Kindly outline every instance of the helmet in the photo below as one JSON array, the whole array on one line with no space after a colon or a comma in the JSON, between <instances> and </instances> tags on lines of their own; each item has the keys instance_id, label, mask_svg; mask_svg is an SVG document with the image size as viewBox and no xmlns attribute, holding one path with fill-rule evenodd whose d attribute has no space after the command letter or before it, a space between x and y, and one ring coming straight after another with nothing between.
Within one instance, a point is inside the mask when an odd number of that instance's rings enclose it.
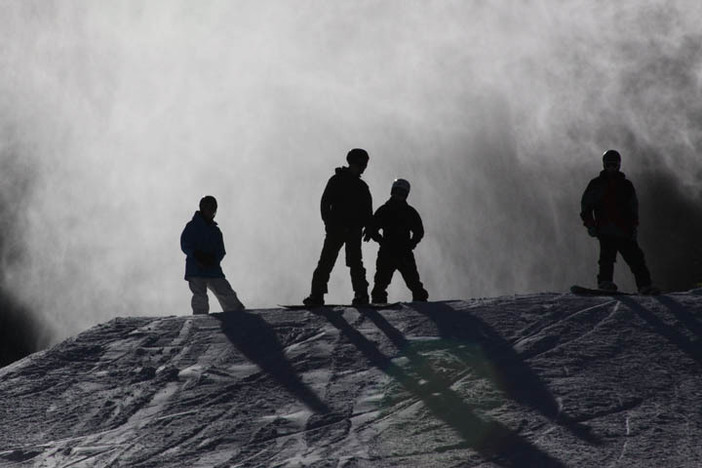
<instances>
[{"instance_id":1,"label":"helmet","mask_svg":"<svg viewBox=\"0 0 702 468\"><path fill-rule=\"evenodd\" d=\"M369 160L369 156L367 152L363 149L358 148L354 148L348 152L346 159L349 164L356 164L360 165L365 166L367 165Z\"/></svg>"},{"instance_id":2,"label":"helmet","mask_svg":"<svg viewBox=\"0 0 702 468\"><path fill-rule=\"evenodd\" d=\"M605 165L614 163L621 164L621 156L619 152L615 150L611 149L604 152L602 157L603 163Z\"/></svg>"},{"instance_id":3,"label":"helmet","mask_svg":"<svg viewBox=\"0 0 702 468\"><path fill-rule=\"evenodd\" d=\"M396 193L401 194L408 196L411 188L410 184L407 180L400 178L394 180L391 190L391 195Z\"/></svg>"}]
</instances>

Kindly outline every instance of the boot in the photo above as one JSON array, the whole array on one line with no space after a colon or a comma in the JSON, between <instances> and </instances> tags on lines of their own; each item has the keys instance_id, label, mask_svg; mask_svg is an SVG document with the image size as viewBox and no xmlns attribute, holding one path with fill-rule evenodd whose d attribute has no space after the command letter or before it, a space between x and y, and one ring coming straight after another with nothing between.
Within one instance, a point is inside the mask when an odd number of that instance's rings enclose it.
<instances>
[{"instance_id":1,"label":"boot","mask_svg":"<svg viewBox=\"0 0 702 468\"><path fill-rule=\"evenodd\" d=\"M618 287L617 286L614 282L610 281L599 281L598 284L598 289L606 291L617 291Z\"/></svg>"},{"instance_id":2,"label":"boot","mask_svg":"<svg viewBox=\"0 0 702 468\"><path fill-rule=\"evenodd\" d=\"M323 295L318 295L312 294L303 300L303 304L307 306L319 306L324 305L324 300Z\"/></svg>"},{"instance_id":3,"label":"boot","mask_svg":"<svg viewBox=\"0 0 702 468\"><path fill-rule=\"evenodd\" d=\"M352 305L356 306L361 305L365 305L369 304L369 298L367 294L363 295L364 294L358 294L360 295L356 295L352 301Z\"/></svg>"},{"instance_id":4,"label":"boot","mask_svg":"<svg viewBox=\"0 0 702 468\"><path fill-rule=\"evenodd\" d=\"M372 303L375 304L383 304L387 303L387 295L383 296L372 296L371 299Z\"/></svg>"}]
</instances>

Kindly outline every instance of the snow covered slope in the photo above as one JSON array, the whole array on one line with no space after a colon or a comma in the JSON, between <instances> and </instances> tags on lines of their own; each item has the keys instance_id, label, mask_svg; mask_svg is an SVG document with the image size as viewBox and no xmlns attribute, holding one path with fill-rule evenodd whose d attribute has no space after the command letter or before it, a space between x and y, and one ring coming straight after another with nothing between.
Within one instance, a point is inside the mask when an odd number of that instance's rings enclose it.
<instances>
[{"instance_id":1,"label":"snow covered slope","mask_svg":"<svg viewBox=\"0 0 702 468\"><path fill-rule=\"evenodd\" d=\"M702 467L702 386L702 297L698 291L654 297L584 298L562 293L404 305L390 310L338 309L316 314L309 311L267 310L197 316L120 318L87 331L59 345L0 370L0 466L74 467L111 466L148 467L278 466L399 467L455 466Z\"/></svg>"}]
</instances>

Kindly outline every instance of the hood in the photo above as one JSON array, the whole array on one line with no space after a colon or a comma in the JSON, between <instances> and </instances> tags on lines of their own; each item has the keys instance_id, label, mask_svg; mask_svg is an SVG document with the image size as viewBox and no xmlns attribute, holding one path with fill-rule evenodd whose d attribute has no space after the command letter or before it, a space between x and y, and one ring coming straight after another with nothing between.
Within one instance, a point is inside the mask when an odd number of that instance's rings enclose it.
<instances>
[{"instance_id":1,"label":"hood","mask_svg":"<svg viewBox=\"0 0 702 468\"><path fill-rule=\"evenodd\" d=\"M337 167L335 170L335 174L339 176L346 177L356 177L360 178L360 175L357 176L350 171L349 167L343 166L345 167Z\"/></svg>"},{"instance_id":2,"label":"hood","mask_svg":"<svg viewBox=\"0 0 702 468\"><path fill-rule=\"evenodd\" d=\"M208 221L201 215L200 211L196 211L193 216L192 220L195 222L201 222L208 225L212 225L217 226L217 222L213 220L212 221Z\"/></svg>"}]
</instances>

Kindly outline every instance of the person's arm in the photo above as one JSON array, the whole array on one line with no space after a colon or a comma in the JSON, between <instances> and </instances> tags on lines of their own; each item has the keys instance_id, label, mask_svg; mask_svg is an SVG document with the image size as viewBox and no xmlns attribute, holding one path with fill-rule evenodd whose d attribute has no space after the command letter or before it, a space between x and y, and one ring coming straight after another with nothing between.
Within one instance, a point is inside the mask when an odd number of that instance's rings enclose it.
<instances>
[{"instance_id":1,"label":"person's arm","mask_svg":"<svg viewBox=\"0 0 702 468\"><path fill-rule=\"evenodd\" d=\"M373 217L372 200L372 196L369 189L367 185L366 186L364 201L364 219L363 225L366 226L373 221Z\"/></svg>"},{"instance_id":2,"label":"person's arm","mask_svg":"<svg viewBox=\"0 0 702 468\"><path fill-rule=\"evenodd\" d=\"M181 249L187 257L193 257L195 250L195 246L193 240L192 226L189 222L184 229L181 235L180 241L181 245Z\"/></svg>"},{"instance_id":3,"label":"person's arm","mask_svg":"<svg viewBox=\"0 0 702 468\"><path fill-rule=\"evenodd\" d=\"M326 226L331 220L332 207L336 198L337 185L333 176L329 180L322 195L320 203L320 207L321 217L325 225Z\"/></svg>"},{"instance_id":4,"label":"person's arm","mask_svg":"<svg viewBox=\"0 0 702 468\"><path fill-rule=\"evenodd\" d=\"M597 201L597 191L595 187L595 181L591 181L584 192L581 199L581 209L580 216L584 225L587 229L590 236L595 237L598 235L597 224L593 214Z\"/></svg>"},{"instance_id":5,"label":"person's arm","mask_svg":"<svg viewBox=\"0 0 702 468\"><path fill-rule=\"evenodd\" d=\"M218 236L218 241L216 250L213 254L217 264L221 262L226 254L224 244L222 231L217 228Z\"/></svg>"},{"instance_id":6,"label":"person's arm","mask_svg":"<svg viewBox=\"0 0 702 468\"><path fill-rule=\"evenodd\" d=\"M411 228L412 238L411 236L410 245L411 249L414 249L421 241L425 233L421 217L417 211L413 209L413 222Z\"/></svg>"},{"instance_id":7,"label":"person's arm","mask_svg":"<svg viewBox=\"0 0 702 468\"><path fill-rule=\"evenodd\" d=\"M583 221L584 225L589 228L596 227L596 222L594 218L593 213L596 203L596 199L595 190L593 186L593 182L590 182L588 185L581 198L581 209L580 216Z\"/></svg>"},{"instance_id":8,"label":"person's arm","mask_svg":"<svg viewBox=\"0 0 702 468\"><path fill-rule=\"evenodd\" d=\"M368 241L371 239L380 244L384 240L379 231L381 224L382 208L381 206L371 218L370 222L367 225L364 232L364 240Z\"/></svg>"}]
</instances>

